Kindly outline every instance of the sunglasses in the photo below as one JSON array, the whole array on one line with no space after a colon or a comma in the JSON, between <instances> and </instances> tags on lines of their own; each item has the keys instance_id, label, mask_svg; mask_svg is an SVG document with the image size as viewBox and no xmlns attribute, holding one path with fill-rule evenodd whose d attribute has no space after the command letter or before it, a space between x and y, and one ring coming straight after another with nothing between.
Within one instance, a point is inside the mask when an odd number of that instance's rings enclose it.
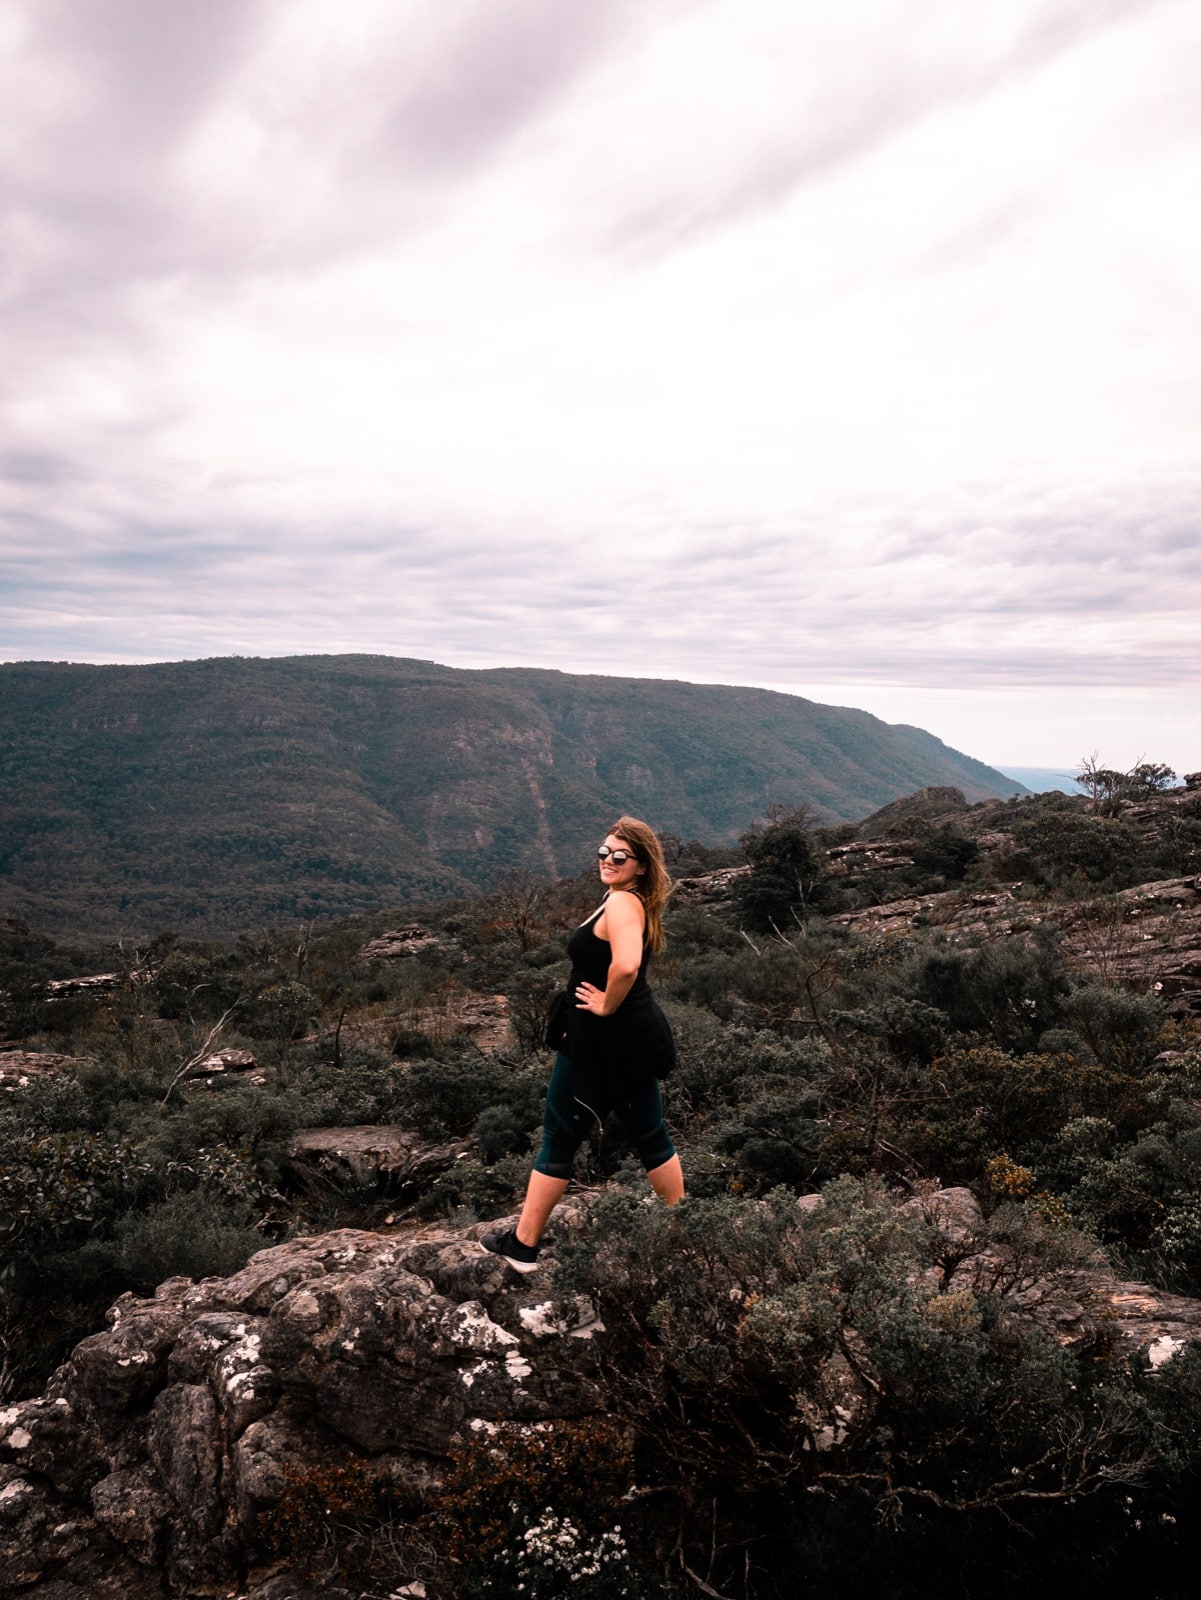
<instances>
[{"instance_id":1,"label":"sunglasses","mask_svg":"<svg viewBox=\"0 0 1201 1600\"><path fill-rule=\"evenodd\" d=\"M597 849L597 856L600 861L611 860L613 865L621 866L631 859L637 859L632 852L620 848L613 850L603 845Z\"/></svg>"}]
</instances>

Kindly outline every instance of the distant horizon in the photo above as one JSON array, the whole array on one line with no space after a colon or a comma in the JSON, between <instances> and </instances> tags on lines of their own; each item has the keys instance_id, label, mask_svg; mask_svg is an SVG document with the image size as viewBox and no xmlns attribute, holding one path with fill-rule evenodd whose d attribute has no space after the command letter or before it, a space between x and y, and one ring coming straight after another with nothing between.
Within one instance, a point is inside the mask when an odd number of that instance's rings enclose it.
<instances>
[{"instance_id":1,"label":"distant horizon","mask_svg":"<svg viewBox=\"0 0 1201 1600\"><path fill-rule=\"evenodd\" d=\"M1064 793L1073 794L1086 792L1074 780L1074 769L1078 768L1078 763L1069 763L1067 767L1028 765L1020 763L993 764L1007 778L1036 793L1058 790Z\"/></svg>"}]
</instances>

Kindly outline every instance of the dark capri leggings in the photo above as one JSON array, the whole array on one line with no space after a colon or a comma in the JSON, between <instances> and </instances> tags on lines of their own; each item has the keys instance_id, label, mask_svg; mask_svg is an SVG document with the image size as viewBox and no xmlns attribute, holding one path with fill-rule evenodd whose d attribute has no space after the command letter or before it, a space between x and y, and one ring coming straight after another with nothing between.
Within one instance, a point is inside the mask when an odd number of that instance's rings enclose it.
<instances>
[{"instance_id":1,"label":"dark capri leggings","mask_svg":"<svg viewBox=\"0 0 1201 1600\"><path fill-rule=\"evenodd\" d=\"M556 1059L547 1095L542 1146L534 1163L534 1170L555 1179L571 1179L575 1154L594 1124L602 1126L609 1112L615 1112L648 1172L666 1163L676 1152L665 1126L659 1081L650 1075L618 1090L594 1105L576 1095L578 1075L570 1058L560 1053ZM589 1090L589 1100L600 1098Z\"/></svg>"}]
</instances>

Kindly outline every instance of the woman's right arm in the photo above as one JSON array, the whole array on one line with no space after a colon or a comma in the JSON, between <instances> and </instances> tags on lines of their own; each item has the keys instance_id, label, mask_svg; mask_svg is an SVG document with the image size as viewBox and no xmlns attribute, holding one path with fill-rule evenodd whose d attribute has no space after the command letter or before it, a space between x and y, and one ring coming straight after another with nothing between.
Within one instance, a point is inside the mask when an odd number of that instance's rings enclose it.
<instances>
[{"instance_id":1,"label":"woman's right arm","mask_svg":"<svg viewBox=\"0 0 1201 1600\"><path fill-rule=\"evenodd\" d=\"M588 983L581 983L576 992L578 1006L600 1016L611 1016L624 1001L640 970L643 956L644 907L637 896L627 891L614 890L606 901L604 913L605 935L611 947L611 958L604 991Z\"/></svg>"}]
</instances>

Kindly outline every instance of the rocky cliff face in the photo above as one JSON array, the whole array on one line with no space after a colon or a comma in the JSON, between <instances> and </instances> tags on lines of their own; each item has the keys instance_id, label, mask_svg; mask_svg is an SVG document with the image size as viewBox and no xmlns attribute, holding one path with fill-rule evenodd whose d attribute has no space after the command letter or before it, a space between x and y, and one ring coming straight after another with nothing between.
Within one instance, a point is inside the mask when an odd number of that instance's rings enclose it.
<instances>
[{"instance_id":1,"label":"rocky cliff face","mask_svg":"<svg viewBox=\"0 0 1201 1600\"><path fill-rule=\"evenodd\" d=\"M956 890L913 896L830 918L864 935L903 931L911 927L933 928L955 938L1020 937L1043 925L1063 934L1063 948L1073 967L1095 972L1102 979L1161 995L1173 1013L1201 1015L1201 879L1195 875L1136 886L1100 900L1035 906L1010 887L975 891Z\"/></svg>"},{"instance_id":2,"label":"rocky cliff face","mask_svg":"<svg viewBox=\"0 0 1201 1600\"><path fill-rule=\"evenodd\" d=\"M279 1600L308 1591L287 1579L263 1536L264 1518L281 1499L290 1470L353 1454L398 1494L417 1500L440 1480L452 1443L506 1421L534 1423L606 1412L605 1369L620 1355L587 1300L556 1297L548 1270L521 1279L476 1243L477 1229L440 1229L402 1237L346 1230L262 1250L234 1277L200 1282L171 1279L150 1300L124 1296L111 1310L108 1329L84 1340L40 1396L0 1410L0 1593L35 1600L120 1596L125 1600L216 1594ZM1015 1310L1068 1345L1092 1339L1103 1326L1114 1360L1142 1351L1154 1367L1201 1333L1201 1304L1075 1269L1023 1284ZM914 1201L946 1238L955 1265L950 1288L996 1274L996 1247L987 1245L976 1204L966 1190L948 1190ZM833 1435L846 1411L845 1376L828 1384L831 1417L814 1417L815 1436Z\"/></svg>"}]
</instances>

